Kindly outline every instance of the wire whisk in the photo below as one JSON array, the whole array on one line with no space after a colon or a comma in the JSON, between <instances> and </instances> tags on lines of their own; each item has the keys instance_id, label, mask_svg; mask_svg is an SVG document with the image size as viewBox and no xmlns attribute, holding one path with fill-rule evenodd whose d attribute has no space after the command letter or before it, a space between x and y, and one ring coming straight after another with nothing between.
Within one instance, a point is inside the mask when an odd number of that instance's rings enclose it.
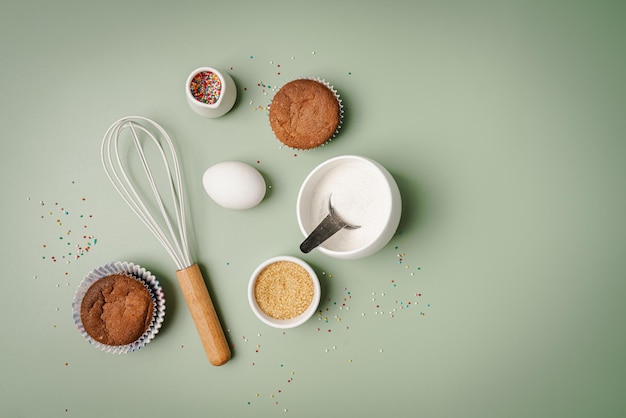
<instances>
[{"instance_id":1,"label":"wire whisk","mask_svg":"<svg viewBox=\"0 0 626 418\"><path fill-rule=\"evenodd\" d=\"M179 162L172 140L167 133L161 126L146 118L136 116L122 118L113 124L108 130L102 145L101 156L105 172L117 191L133 211L155 236L174 261L178 269L183 269L192 265L185 226L186 222L184 192ZM159 222L152 214L144 202L144 198L139 193L130 179L125 166L128 162L123 163L119 148L121 135L125 130L129 130L131 140L137 152L154 200L164 222ZM156 183L154 174L148 162L143 145L138 136L138 132L142 132L159 153L165 169L169 176L169 189L174 209L173 214L167 211L163 198ZM141 122L152 125L160 134L160 139L148 129ZM166 153L166 148L172 157L170 162Z\"/></svg>"},{"instance_id":2,"label":"wire whisk","mask_svg":"<svg viewBox=\"0 0 626 418\"><path fill-rule=\"evenodd\" d=\"M183 293L208 357L212 364L221 365L230 359L230 350L198 265L193 263L189 247L189 240L186 228L186 211L181 169L173 142L165 130L157 123L147 118L139 116L128 116L120 119L111 125L105 134L101 149L101 159L106 175L125 202L154 235L173 260L177 268L176 274ZM133 166L129 154L134 149L140 163ZM160 161L161 167L154 169L155 161L150 162L151 157ZM141 166L138 174L137 169L136 165ZM142 180L132 174L141 176ZM131 143L122 145L127 141Z\"/></svg>"}]
</instances>

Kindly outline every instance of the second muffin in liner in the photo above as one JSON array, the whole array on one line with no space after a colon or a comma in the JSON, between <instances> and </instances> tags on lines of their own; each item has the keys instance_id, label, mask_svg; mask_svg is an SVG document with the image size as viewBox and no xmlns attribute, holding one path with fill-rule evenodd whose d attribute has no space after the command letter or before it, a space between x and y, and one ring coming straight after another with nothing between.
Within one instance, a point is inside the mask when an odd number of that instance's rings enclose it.
<instances>
[{"instance_id":1,"label":"second muffin in liner","mask_svg":"<svg viewBox=\"0 0 626 418\"><path fill-rule=\"evenodd\" d=\"M163 322L165 313L165 300L163 291L156 277L148 270L132 263L126 262L113 262L95 269L87 274L77 289L72 306L73 310L73 319L81 335L93 346L105 352L119 354L133 352L143 347L156 336ZM134 285L135 289L145 288L150 298L147 308L151 308L151 318L145 326L145 331L134 341L118 345L108 344L97 340L87 332L82 316L86 313L81 308L90 288L96 283L101 284L100 280L110 280L113 279L133 285L132 281L128 282L125 278L131 278L140 284L140 288ZM124 314L129 310L145 308L140 301L129 299L124 307ZM108 325L124 328L124 318L118 317L107 320L112 323ZM107 300L104 299L95 303L99 304L105 304ZM101 309L101 306L95 306L95 309Z\"/></svg>"},{"instance_id":2,"label":"second muffin in liner","mask_svg":"<svg viewBox=\"0 0 626 418\"><path fill-rule=\"evenodd\" d=\"M270 105L269 114L269 122L272 130L279 141L294 149L306 150L325 145L335 137L342 126L344 113L342 101L337 91L333 86L323 79L315 77L304 77L292 80L281 87L274 96Z\"/></svg>"}]
</instances>

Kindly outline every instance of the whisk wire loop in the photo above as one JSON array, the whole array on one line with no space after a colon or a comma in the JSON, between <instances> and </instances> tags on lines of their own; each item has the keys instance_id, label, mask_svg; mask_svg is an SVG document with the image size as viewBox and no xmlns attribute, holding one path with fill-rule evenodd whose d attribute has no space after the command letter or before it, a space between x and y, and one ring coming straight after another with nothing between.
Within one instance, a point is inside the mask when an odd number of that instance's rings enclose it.
<instances>
[{"instance_id":1,"label":"whisk wire loop","mask_svg":"<svg viewBox=\"0 0 626 418\"><path fill-rule=\"evenodd\" d=\"M122 198L153 234L162 245L173 260L180 271L192 265L189 249L185 215L184 192L180 167L174 146L167 132L155 122L147 118L138 116L120 118L106 132L103 141L101 151L101 160L107 176ZM130 179L120 154L120 139L124 130L129 130L131 138L138 155L152 195L152 199L161 215L162 222L158 221L147 206L143 197L135 187ZM172 213L168 212L163 197L145 153L144 147L138 135L138 131L142 132L155 146L161 157L168 179L168 186L171 197ZM155 135L146 125L150 126L158 131L159 135ZM165 231L162 224L165 224Z\"/></svg>"}]
</instances>

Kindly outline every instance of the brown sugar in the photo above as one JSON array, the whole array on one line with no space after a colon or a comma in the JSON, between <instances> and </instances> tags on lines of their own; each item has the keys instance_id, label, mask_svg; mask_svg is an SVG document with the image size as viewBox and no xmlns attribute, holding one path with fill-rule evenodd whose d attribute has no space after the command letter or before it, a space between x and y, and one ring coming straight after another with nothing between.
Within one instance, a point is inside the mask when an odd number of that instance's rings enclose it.
<instances>
[{"instance_id":1,"label":"brown sugar","mask_svg":"<svg viewBox=\"0 0 626 418\"><path fill-rule=\"evenodd\" d=\"M298 79L285 84L275 95L271 103L269 113L269 119L272 130L278 139L287 146L297 149L311 149L323 144L333 137L339 127L341 116L341 106L338 98L332 90L321 82L309 79Z\"/></svg>"},{"instance_id":2,"label":"brown sugar","mask_svg":"<svg viewBox=\"0 0 626 418\"><path fill-rule=\"evenodd\" d=\"M277 261L264 268L258 275L254 289L255 298L260 309L272 318L283 320L294 318L303 313L312 303L314 292L314 286L310 275L302 266L290 261Z\"/></svg>"},{"instance_id":3,"label":"brown sugar","mask_svg":"<svg viewBox=\"0 0 626 418\"><path fill-rule=\"evenodd\" d=\"M101 343L114 346L130 344L140 338L149 327L153 319L154 305L150 292L142 283L133 277L123 274L114 274L102 278L93 283L86 292L82 301L80 310L81 320L86 332L95 340Z\"/></svg>"}]
</instances>

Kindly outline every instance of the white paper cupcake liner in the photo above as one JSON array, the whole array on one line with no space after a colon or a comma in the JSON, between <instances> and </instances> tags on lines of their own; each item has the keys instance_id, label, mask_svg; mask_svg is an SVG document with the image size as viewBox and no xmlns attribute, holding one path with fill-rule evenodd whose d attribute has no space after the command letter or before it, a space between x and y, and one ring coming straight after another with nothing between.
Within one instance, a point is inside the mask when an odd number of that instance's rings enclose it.
<instances>
[{"instance_id":1,"label":"white paper cupcake liner","mask_svg":"<svg viewBox=\"0 0 626 418\"><path fill-rule=\"evenodd\" d=\"M148 270L132 263L126 262L112 262L93 270L87 274L80 284L74 296L72 307L74 321L80 334L93 346L108 353L119 354L129 353L140 349L150 342L157 334L163 322L165 313L165 300L163 291L156 277ZM87 291L93 283L102 278L115 274L126 274L132 276L143 284L150 292L154 305L152 322L148 328L140 338L130 344L115 346L104 344L93 339L85 330L80 314L82 301Z\"/></svg>"},{"instance_id":2,"label":"white paper cupcake liner","mask_svg":"<svg viewBox=\"0 0 626 418\"><path fill-rule=\"evenodd\" d=\"M328 140L316 147L307 149L301 149L293 147L283 143L277 138L275 139L279 142L280 146L283 146L300 151L309 151L319 147L323 147L330 142L336 137L340 130L343 124L344 112L343 103L341 98L337 90L328 82L324 79L318 77L308 76L304 76L302 77L298 77L291 79L287 82L282 85L281 88L290 82L297 80L312 80L320 83L327 87L335 96L339 104L339 121L337 127L335 131ZM271 101L268 108L271 108ZM279 87L276 92L280 90ZM268 119L268 125L269 123L269 117ZM271 130L271 124L270 127Z\"/></svg>"}]
</instances>

